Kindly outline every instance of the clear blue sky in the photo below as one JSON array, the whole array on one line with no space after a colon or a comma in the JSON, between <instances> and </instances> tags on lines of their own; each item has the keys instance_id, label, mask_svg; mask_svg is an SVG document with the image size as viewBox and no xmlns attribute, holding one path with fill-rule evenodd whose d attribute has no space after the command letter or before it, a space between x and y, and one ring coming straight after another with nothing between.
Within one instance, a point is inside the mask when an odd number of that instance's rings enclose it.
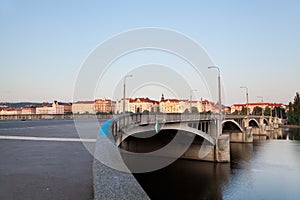
<instances>
[{"instance_id":1,"label":"clear blue sky","mask_svg":"<svg viewBox=\"0 0 300 200\"><path fill-rule=\"evenodd\" d=\"M111 0L99 1L16 1L0 0L0 75L0 102L9 101L13 102L24 101L52 101L56 99L62 101L72 101L73 86L81 65L89 54L95 47L108 38L119 33L136 28L147 27L159 27L175 30L192 38L206 50L216 65L220 66L226 99L226 104L241 103L245 101L244 91L240 89L240 85L246 85L249 89L250 101L258 101L257 96L264 96L264 101L288 103L293 100L295 93L300 90L300 1L177 1L148 1L144 0L116 1ZM111 97L107 94L102 93L99 97Z\"/></svg>"}]
</instances>

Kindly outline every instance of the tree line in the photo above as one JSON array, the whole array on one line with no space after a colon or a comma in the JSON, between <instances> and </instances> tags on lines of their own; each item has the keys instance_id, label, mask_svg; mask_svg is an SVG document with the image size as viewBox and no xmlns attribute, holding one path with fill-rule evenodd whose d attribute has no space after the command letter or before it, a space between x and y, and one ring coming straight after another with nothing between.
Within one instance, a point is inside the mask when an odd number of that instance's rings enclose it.
<instances>
[{"instance_id":1,"label":"tree line","mask_svg":"<svg viewBox=\"0 0 300 200\"><path fill-rule=\"evenodd\" d=\"M298 92L297 92L295 97L294 98L294 102L289 102L288 109L288 123L294 125L300 125L300 97Z\"/></svg>"}]
</instances>

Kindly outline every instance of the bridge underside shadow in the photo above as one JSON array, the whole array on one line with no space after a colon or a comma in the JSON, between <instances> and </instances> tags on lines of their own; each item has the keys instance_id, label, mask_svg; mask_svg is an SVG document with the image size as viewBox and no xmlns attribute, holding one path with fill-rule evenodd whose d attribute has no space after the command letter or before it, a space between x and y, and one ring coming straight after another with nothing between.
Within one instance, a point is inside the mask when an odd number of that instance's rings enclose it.
<instances>
[{"instance_id":1,"label":"bridge underside shadow","mask_svg":"<svg viewBox=\"0 0 300 200\"><path fill-rule=\"evenodd\" d=\"M197 160L208 161L214 161L215 157L214 152L214 145L212 144L204 138L193 133L181 130L165 129L160 131L156 134L155 131L150 131L138 133L128 136L124 141L120 143L119 147L124 150L128 151L129 155L131 153L145 154L143 156L150 156L172 157ZM177 134L180 134L181 139L173 141ZM165 151L158 152L166 147L169 148ZM151 136L146 138L145 135ZM156 152L153 155L152 152Z\"/></svg>"},{"instance_id":2,"label":"bridge underside shadow","mask_svg":"<svg viewBox=\"0 0 300 200\"><path fill-rule=\"evenodd\" d=\"M223 123L222 134L227 135L229 135L230 141L231 142L240 142L244 143L253 142L253 137L251 131L252 131L252 127L247 128L243 129L236 121L232 120L225 120Z\"/></svg>"}]
</instances>

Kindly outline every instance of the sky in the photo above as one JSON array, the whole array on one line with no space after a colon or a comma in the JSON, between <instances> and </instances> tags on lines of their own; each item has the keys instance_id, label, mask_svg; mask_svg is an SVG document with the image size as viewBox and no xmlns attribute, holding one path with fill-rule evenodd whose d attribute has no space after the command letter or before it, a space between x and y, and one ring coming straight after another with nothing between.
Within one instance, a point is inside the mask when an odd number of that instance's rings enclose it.
<instances>
[{"instance_id":1,"label":"sky","mask_svg":"<svg viewBox=\"0 0 300 200\"><path fill-rule=\"evenodd\" d=\"M249 90L249 98L250 102L262 101L257 97L262 95L264 102L278 102L287 103L293 100L296 92L300 91L300 22L300 1L292 1L175 1L136 0L124 1L105 0L99 1L43 1L31 0L25 1L9 0L0 0L0 102L18 102L25 101L40 102L57 100L62 101L75 101L73 94L78 75L85 62L97 47L110 38L124 32L145 27L155 27L175 31L190 38L202 47L215 65L219 66L221 73L223 102L228 105L245 102L245 91L239 86L247 86ZM94 98L120 98L122 94L122 78L127 73L139 73L139 68L143 65L155 64L154 69L162 65L162 72L156 70L156 73L162 75L165 69L174 67L171 73L166 72L165 77L172 80L172 74L181 76L183 81L194 82L200 86L192 94L192 98L215 98L215 95L206 90L204 81L193 77L193 71L186 70L188 64L172 54L146 50L124 56L111 65L115 70L99 79L94 94ZM190 98L190 90L182 88L181 82L173 81L170 88L156 85L152 88L140 82L143 78L139 74L127 80L129 96L148 96L157 100L163 92L168 96L186 99ZM118 74L121 65L127 68ZM172 92L172 87L181 91L176 93ZM90 100L91 96L86 96L86 100Z\"/></svg>"}]
</instances>

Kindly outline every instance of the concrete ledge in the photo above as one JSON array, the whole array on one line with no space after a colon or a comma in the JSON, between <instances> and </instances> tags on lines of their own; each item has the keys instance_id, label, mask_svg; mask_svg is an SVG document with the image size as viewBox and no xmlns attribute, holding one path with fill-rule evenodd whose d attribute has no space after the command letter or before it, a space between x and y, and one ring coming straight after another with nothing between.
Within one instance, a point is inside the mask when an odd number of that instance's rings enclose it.
<instances>
[{"instance_id":1,"label":"concrete ledge","mask_svg":"<svg viewBox=\"0 0 300 200\"><path fill-rule=\"evenodd\" d=\"M93 172L94 198L94 199L99 200L103 200L107 199L112 200L126 200L124 199L137 200L150 199L132 174L127 172L122 172L111 168L107 166L100 162L97 158L103 157L104 153L109 158L114 155L109 152L109 144L107 144L103 138L104 136L98 136L96 143L95 151L94 155ZM111 159L114 160L113 156ZM111 130L111 127L108 128Z\"/></svg>"}]
</instances>

